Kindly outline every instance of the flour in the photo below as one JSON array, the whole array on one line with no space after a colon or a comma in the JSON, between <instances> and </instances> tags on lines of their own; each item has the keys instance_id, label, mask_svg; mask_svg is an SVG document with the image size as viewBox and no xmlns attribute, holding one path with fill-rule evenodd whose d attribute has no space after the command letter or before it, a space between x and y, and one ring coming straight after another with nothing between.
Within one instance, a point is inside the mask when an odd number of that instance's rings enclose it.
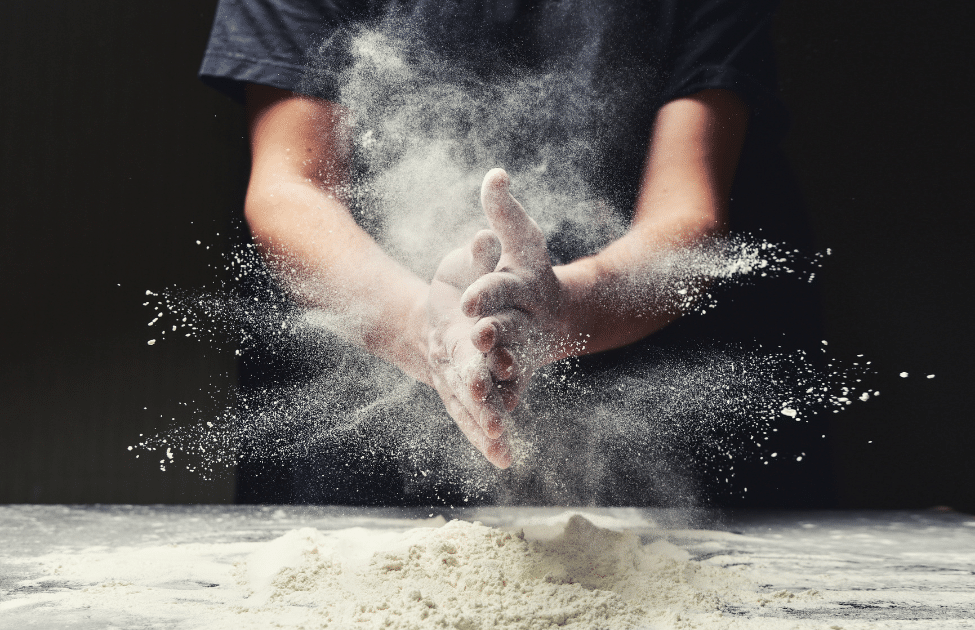
<instances>
[{"instance_id":1,"label":"flour","mask_svg":"<svg viewBox=\"0 0 975 630\"><path fill-rule=\"evenodd\" d=\"M0 550L5 580L0 586L0 630L34 627L167 628L182 630L444 629L521 628L696 630L853 630L970 628L973 616L971 567L975 561L973 529L963 516L931 513L889 513L867 521L862 514L771 514L750 524L738 523L743 532L674 529L687 526L670 511L591 509L577 515L536 508L469 510L464 514L486 524L409 519L400 512L297 508L216 508L7 506L0 511L26 527Z\"/></svg>"},{"instance_id":2,"label":"flour","mask_svg":"<svg viewBox=\"0 0 975 630\"><path fill-rule=\"evenodd\" d=\"M245 611L259 613L306 608L310 621L323 627L392 628L407 630L430 628L538 630L558 627L614 630L639 627L710 627L675 623L698 614L701 621L721 617L720 610L727 604L756 598L754 585L739 572L693 560L689 552L662 539L645 545L634 532L604 529L575 514L562 527L536 528L533 535L489 527L476 522L452 521L438 528L424 527L393 535L355 529L326 534L310 528L295 530L270 543L238 566L238 578L252 593Z\"/></svg>"}]
</instances>

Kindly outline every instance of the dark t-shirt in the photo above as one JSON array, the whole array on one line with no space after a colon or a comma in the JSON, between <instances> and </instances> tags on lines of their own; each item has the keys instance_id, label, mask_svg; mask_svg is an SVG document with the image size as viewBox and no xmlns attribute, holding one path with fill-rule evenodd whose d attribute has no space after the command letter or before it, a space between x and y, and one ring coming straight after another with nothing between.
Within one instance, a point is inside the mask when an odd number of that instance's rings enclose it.
<instances>
[{"instance_id":1,"label":"dark t-shirt","mask_svg":"<svg viewBox=\"0 0 975 630\"><path fill-rule=\"evenodd\" d=\"M337 100L337 79L342 69L341 35L360 23L389 23L390 10L400 18L400 32L443 55L458 57L458 65L489 66L501 55L507 67L544 68L562 63L587 65L610 102L625 102L611 113L612 125L604 135L614 138L603 155L597 157L594 177L617 208L630 209L637 193L643 158L655 110L668 101L706 89L729 89L739 94L750 107L749 128L730 201L731 229L810 252L811 243L803 205L779 146L787 118L779 101L770 32L774 0L655 0L607 0L600 2L493 0L431 0L355 2L348 0L221 0L200 74L204 82L241 101L245 83L251 82ZM810 289L788 282L779 287L766 281L761 286L730 296L730 300L746 300L739 309L724 308L706 323L706 337L746 343L761 339L775 345L784 331L791 346L808 346L821 338L815 324L799 313L816 312ZM697 325L682 321L673 332ZM600 177L599 167L612 172Z\"/></svg>"},{"instance_id":2,"label":"dark t-shirt","mask_svg":"<svg viewBox=\"0 0 975 630\"><path fill-rule=\"evenodd\" d=\"M624 208L634 200L655 110L669 101L707 89L728 89L739 95L750 108L749 128L730 201L731 229L809 252L811 245L802 203L779 147L787 118L778 98L769 24L776 1L754 0L606 0L602 2L490 0L351 1L347 0L221 0L200 74L203 81L242 102L246 82L256 83L339 101L339 85L348 61L346 36L362 24L379 25L481 78L498 72L542 71L570 67L574 75L590 75L596 91L620 106L613 110L604 158L612 177L593 176L616 205ZM706 317L687 317L636 345L581 360L581 369L598 370L639 363L662 349L729 343L744 347L813 347L821 339L815 290L808 284L784 277L725 292L717 309ZM825 442L805 443L823 428L812 423L776 435L781 451L804 450L812 462L771 479L759 468L751 477L742 463L737 474L750 489L746 504L788 505L801 495L808 506L828 503ZM295 490L297 500L357 502L346 495L306 496ZM365 502L390 501L389 497L363 498Z\"/></svg>"},{"instance_id":3,"label":"dark t-shirt","mask_svg":"<svg viewBox=\"0 0 975 630\"><path fill-rule=\"evenodd\" d=\"M782 124L777 99L776 75L769 32L771 15L778 0L752 0L733 2L722 0L679 1L531 2L514 0L487 2L424 1L402 2L303 0L221 0L200 73L202 80L242 102L245 81L300 92L310 53L338 30L357 22L378 21L393 7L423 23L440 27L425 29L437 49L457 49L485 37L515 49L517 56L528 57L527 64L539 63L580 44L579 39L597 33L606 36L600 46L618 61L625 56L655 69L662 78L661 101L671 100L705 89L723 88L735 91L751 105L753 116L774 126Z\"/></svg>"}]
</instances>

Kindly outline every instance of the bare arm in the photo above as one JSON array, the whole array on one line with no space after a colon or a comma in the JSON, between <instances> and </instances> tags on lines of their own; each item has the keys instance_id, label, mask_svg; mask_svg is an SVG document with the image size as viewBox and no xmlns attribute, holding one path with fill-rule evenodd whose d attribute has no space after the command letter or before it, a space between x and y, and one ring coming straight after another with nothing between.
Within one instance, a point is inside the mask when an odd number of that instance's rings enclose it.
<instances>
[{"instance_id":1,"label":"bare arm","mask_svg":"<svg viewBox=\"0 0 975 630\"><path fill-rule=\"evenodd\" d=\"M596 255L554 269L565 290L564 326L569 331L588 335L587 353L620 347L636 341L658 330L680 316L675 310L642 302L645 293L631 286L651 259L694 244L706 237L725 231L727 224L727 204L747 125L748 115L745 104L733 93L721 90L709 90L667 104L658 112L646 161L641 188L630 229L624 236Z\"/></svg>"},{"instance_id":2,"label":"bare arm","mask_svg":"<svg viewBox=\"0 0 975 630\"><path fill-rule=\"evenodd\" d=\"M301 97L287 91L250 84L246 93L252 158L252 170L244 209L250 230L284 284L303 301L340 317L340 332L376 355L395 364L416 379L431 384L426 357L426 303L428 287L424 281L386 255L375 241L356 224L342 196L349 183L349 159L351 144L347 134L346 113L337 103Z\"/></svg>"}]
</instances>

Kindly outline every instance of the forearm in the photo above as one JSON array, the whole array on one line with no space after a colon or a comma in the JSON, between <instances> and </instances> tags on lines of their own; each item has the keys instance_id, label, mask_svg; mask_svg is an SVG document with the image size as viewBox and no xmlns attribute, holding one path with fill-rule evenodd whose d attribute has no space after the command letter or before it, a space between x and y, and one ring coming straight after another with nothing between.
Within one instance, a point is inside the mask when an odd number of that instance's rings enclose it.
<instances>
[{"instance_id":1,"label":"forearm","mask_svg":"<svg viewBox=\"0 0 975 630\"><path fill-rule=\"evenodd\" d=\"M658 114L631 227L627 233L598 254L554 269L564 290L561 312L562 337L569 343L559 344L555 359L574 354L587 354L625 346L656 332L682 315L680 306L686 302L687 293L707 285L707 279L689 274L683 286L668 275L668 258L696 246L726 229L728 200L747 124L747 110L739 98L727 91L711 90L667 104Z\"/></svg>"},{"instance_id":2,"label":"forearm","mask_svg":"<svg viewBox=\"0 0 975 630\"><path fill-rule=\"evenodd\" d=\"M430 383L426 367L425 307L429 285L390 258L368 234L357 225L341 194L349 184L349 144L345 110L333 103L300 97L274 88L252 86L247 90L251 137L252 167L245 208L247 221L255 239L279 280L297 299L309 306L323 310L328 327L374 354L393 363L417 379Z\"/></svg>"},{"instance_id":3,"label":"forearm","mask_svg":"<svg viewBox=\"0 0 975 630\"><path fill-rule=\"evenodd\" d=\"M333 331L374 354L397 365L419 380L429 382L425 362L426 342L422 325L425 320L424 304L429 285L388 257L368 234L356 224L344 204L310 184L292 181L265 182L258 176L251 181L246 206L246 216L253 235L278 279L289 292L308 307L322 309Z\"/></svg>"},{"instance_id":4,"label":"forearm","mask_svg":"<svg viewBox=\"0 0 975 630\"><path fill-rule=\"evenodd\" d=\"M615 349L638 341L656 332L677 319L683 314L681 307L686 301L686 291L692 288L674 282L669 273L668 259L681 250L688 250L721 229L711 222L689 225L684 222L670 221L631 231L596 255L553 268L563 289L561 313L561 342L554 344L551 360Z\"/></svg>"}]
</instances>

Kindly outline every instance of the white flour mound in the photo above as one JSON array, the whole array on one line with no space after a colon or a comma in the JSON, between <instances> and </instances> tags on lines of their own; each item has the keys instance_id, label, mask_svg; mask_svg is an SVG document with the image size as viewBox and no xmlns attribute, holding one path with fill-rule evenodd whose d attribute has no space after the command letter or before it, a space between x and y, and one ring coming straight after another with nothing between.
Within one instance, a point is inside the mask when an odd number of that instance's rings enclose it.
<instances>
[{"instance_id":1,"label":"white flour mound","mask_svg":"<svg viewBox=\"0 0 975 630\"><path fill-rule=\"evenodd\" d=\"M242 612L266 612L304 609L316 627L417 629L428 628L536 630L559 627L614 630L641 627L700 627L720 620L722 604L739 601L747 592L754 598L754 586L737 571L692 560L688 552L661 539L645 546L636 534L599 528L580 515L573 515L554 538L530 540L520 531L514 533L476 523L453 521L437 528L420 528L401 533L381 533L365 530L346 530L328 535L310 528L295 530L268 544L238 566L238 577L252 594Z\"/></svg>"}]
</instances>

